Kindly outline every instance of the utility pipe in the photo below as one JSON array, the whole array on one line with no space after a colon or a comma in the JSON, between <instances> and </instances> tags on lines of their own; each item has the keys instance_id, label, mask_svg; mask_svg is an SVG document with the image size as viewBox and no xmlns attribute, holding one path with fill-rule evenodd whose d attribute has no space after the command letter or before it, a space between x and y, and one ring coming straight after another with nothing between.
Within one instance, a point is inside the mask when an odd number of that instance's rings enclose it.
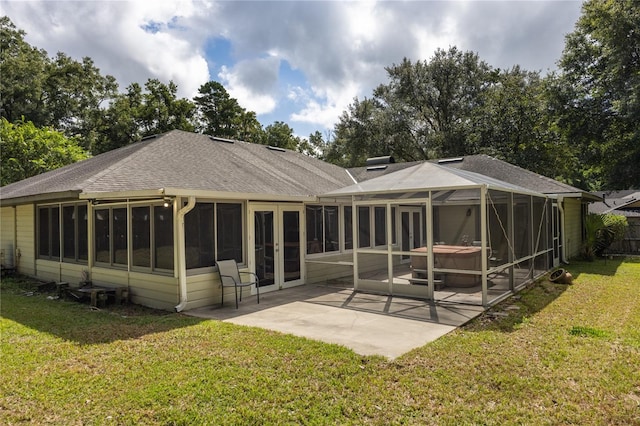
<instances>
[{"instance_id":1,"label":"utility pipe","mask_svg":"<svg viewBox=\"0 0 640 426\"><path fill-rule=\"evenodd\" d=\"M195 200L195 196L189 196L187 205L178 211L177 216L177 250L178 256L177 260L178 276L178 280L180 291L180 302L175 307L176 312L181 312L185 307L187 303L187 284L186 265L185 242L185 235L184 218L187 213L193 209L196 203Z\"/></svg>"}]
</instances>

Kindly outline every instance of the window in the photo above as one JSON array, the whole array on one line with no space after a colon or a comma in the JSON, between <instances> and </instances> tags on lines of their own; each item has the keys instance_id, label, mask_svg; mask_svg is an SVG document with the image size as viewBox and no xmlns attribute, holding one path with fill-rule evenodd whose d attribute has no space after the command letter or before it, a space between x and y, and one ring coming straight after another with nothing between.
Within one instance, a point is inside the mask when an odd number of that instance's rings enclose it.
<instances>
[{"instance_id":1,"label":"window","mask_svg":"<svg viewBox=\"0 0 640 426\"><path fill-rule=\"evenodd\" d=\"M370 234L370 208L359 206L358 209L358 248L371 247Z\"/></svg>"},{"instance_id":2,"label":"window","mask_svg":"<svg viewBox=\"0 0 640 426\"><path fill-rule=\"evenodd\" d=\"M187 269L200 268L214 265L215 260L214 245L214 203L196 203L193 209L186 214L185 219L185 247L186 265Z\"/></svg>"},{"instance_id":3,"label":"window","mask_svg":"<svg viewBox=\"0 0 640 426\"><path fill-rule=\"evenodd\" d=\"M110 209L96 209L94 212L94 224L95 246L95 261L102 263L110 263L110 253L111 249L110 240Z\"/></svg>"},{"instance_id":4,"label":"window","mask_svg":"<svg viewBox=\"0 0 640 426\"><path fill-rule=\"evenodd\" d=\"M135 207L130 208L132 217L128 218L128 209L124 207L113 207L95 208L94 215L95 257L95 262L126 267L129 263L129 229L131 229L131 266L149 267L150 263L149 236L149 206Z\"/></svg>"},{"instance_id":5,"label":"window","mask_svg":"<svg viewBox=\"0 0 640 426\"><path fill-rule=\"evenodd\" d=\"M112 211L113 222L112 227L113 242L112 263L114 264L127 266L128 262L128 241L127 208L114 208Z\"/></svg>"},{"instance_id":6,"label":"window","mask_svg":"<svg viewBox=\"0 0 640 426\"><path fill-rule=\"evenodd\" d=\"M375 206L374 209L374 229L375 233L374 238L375 242L375 246L379 246L386 245L387 238L386 233L386 208Z\"/></svg>"},{"instance_id":7,"label":"window","mask_svg":"<svg viewBox=\"0 0 640 426\"><path fill-rule=\"evenodd\" d=\"M194 269L213 266L216 260L224 260L233 259L239 263L243 263L244 246L243 219L243 208L241 203L225 203L199 202L185 217L185 248L187 269Z\"/></svg>"},{"instance_id":8,"label":"window","mask_svg":"<svg viewBox=\"0 0 640 426\"><path fill-rule=\"evenodd\" d=\"M68 258L75 259L76 255L76 240L75 217L75 206L63 206L63 257Z\"/></svg>"},{"instance_id":9,"label":"window","mask_svg":"<svg viewBox=\"0 0 640 426\"><path fill-rule=\"evenodd\" d=\"M319 253L323 252L323 229L322 206L306 205L306 212L307 236L307 254Z\"/></svg>"},{"instance_id":10,"label":"window","mask_svg":"<svg viewBox=\"0 0 640 426\"><path fill-rule=\"evenodd\" d=\"M88 210L87 205L76 205L76 218L75 223L77 227L76 252L78 261L88 261Z\"/></svg>"},{"instance_id":11,"label":"window","mask_svg":"<svg viewBox=\"0 0 640 426\"><path fill-rule=\"evenodd\" d=\"M337 206L308 205L306 208L307 234L307 254L331 252L339 251L339 211Z\"/></svg>"},{"instance_id":12,"label":"window","mask_svg":"<svg viewBox=\"0 0 640 426\"><path fill-rule=\"evenodd\" d=\"M38 254L40 258L55 260L59 260L60 256L60 208L57 206L38 207Z\"/></svg>"},{"instance_id":13,"label":"window","mask_svg":"<svg viewBox=\"0 0 640 426\"><path fill-rule=\"evenodd\" d=\"M152 269L173 270L174 265L173 226L173 208L161 205L142 205L130 207L131 235L130 239L131 247L131 267ZM112 208L113 220L113 239L114 243L113 254L114 258L113 264L121 265L127 262L126 232L121 227L121 219L126 219L126 209ZM96 231L98 225L96 219Z\"/></svg>"},{"instance_id":14,"label":"window","mask_svg":"<svg viewBox=\"0 0 640 426\"><path fill-rule=\"evenodd\" d=\"M345 239L344 246L345 250L349 250L353 249L353 229L352 206L344 206L343 219L344 217L344 241Z\"/></svg>"},{"instance_id":15,"label":"window","mask_svg":"<svg viewBox=\"0 0 640 426\"><path fill-rule=\"evenodd\" d=\"M150 206L131 207L131 220L132 224L131 228L132 258L132 266L149 268L151 265L151 225Z\"/></svg>"},{"instance_id":16,"label":"window","mask_svg":"<svg viewBox=\"0 0 640 426\"><path fill-rule=\"evenodd\" d=\"M225 260L234 259L238 263L243 263L243 231L242 208L242 204L221 203L217 203L216 207L217 239L217 260Z\"/></svg>"},{"instance_id":17,"label":"window","mask_svg":"<svg viewBox=\"0 0 640 426\"><path fill-rule=\"evenodd\" d=\"M173 207L153 206L154 218L153 228L154 242L154 269L160 269L173 270L174 264L174 246L173 223Z\"/></svg>"},{"instance_id":18,"label":"window","mask_svg":"<svg viewBox=\"0 0 640 426\"><path fill-rule=\"evenodd\" d=\"M395 245L397 244L397 230L396 217L397 211L396 207L391 207L391 215L392 221L391 225L392 227L392 244Z\"/></svg>"},{"instance_id":19,"label":"window","mask_svg":"<svg viewBox=\"0 0 640 426\"><path fill-rule=\"evenodd\" d=\"M88 258L88 241L87 237L88 230L87 205L66 205L62 207L62 219L63 231L62 235L63 249L63 257L65 261L80 262L86 262Z\"/></svg>"}]
</instances>

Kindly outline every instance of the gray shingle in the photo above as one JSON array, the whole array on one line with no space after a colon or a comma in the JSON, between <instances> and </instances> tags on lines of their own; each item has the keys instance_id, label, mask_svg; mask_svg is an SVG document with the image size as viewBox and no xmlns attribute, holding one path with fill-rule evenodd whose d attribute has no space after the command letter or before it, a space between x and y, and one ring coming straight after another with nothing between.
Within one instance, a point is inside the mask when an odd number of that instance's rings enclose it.
<instances>
[{"instance_id":1,"label":"gray shingle","mask_svg":"<svg viewBox=\"0 0 640 426\"><path fill-rule=\"evenodd\" d=\"M497 180L533 191L545 194L587 194L585 191L527 170L498 159L485 155L471 155L454 159L436 160L428 160L442 166L481 174ZM400 163L389 164L383 169L367 171L366 167L351 168L349 171L357 181L361 182L423 163L423 161Z\"/></svg>"},{"instance_id":2,"label":"gray shingle","mask_svg":"<svg viewBox=\"0 0 640 426\"><path fill-rule=\"evenodd\" d=\"M354 183L344 169L294 151L269 150L266 146L241 142L228 143L213 139L206 135L175 130L92 158L0 188L0 199L4 200L70 191L88 193L155 190L162 188L173 188L235 193L248 193L281 196L308 196L330 191Z\"/></svg>"}]
</instances>

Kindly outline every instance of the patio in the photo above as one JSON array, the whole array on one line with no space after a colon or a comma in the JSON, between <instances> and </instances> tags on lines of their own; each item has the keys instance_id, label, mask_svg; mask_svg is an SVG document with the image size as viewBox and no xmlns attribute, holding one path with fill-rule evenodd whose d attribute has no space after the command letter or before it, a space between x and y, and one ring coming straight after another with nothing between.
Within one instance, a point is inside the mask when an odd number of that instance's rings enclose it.
<instances>
[{"instance_id":1,"label":"patio","mask_svg":"<svg viewBox=\"0 0 640 426\"><path fill-rule=\"evenodd\" d=\"M435 303L429 301L359 292L350 287L329 284L325 285L308 285L262 294L258 305L253 297L244 298L238 310L230 304L221 309L217 306L195 309L184 313L193 316L258 327L345 346L362 355L378 355L393 359L407 352L437 339L481 314L484 309L480 306L476 306L444 301Z\"/></svg>"}]
</instances>

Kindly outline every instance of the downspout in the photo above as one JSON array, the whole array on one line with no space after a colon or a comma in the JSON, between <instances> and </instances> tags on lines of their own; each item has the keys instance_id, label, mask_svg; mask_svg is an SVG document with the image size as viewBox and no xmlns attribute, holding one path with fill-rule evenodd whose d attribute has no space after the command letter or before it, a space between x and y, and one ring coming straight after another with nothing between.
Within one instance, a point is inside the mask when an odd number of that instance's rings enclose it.
<instances>
[{"instance_id":1,"label":"downspout","mask_svg":"<svg viewBox=\"0 0 640 426\"><path fill-rule=\"evenodd\" d=\"M558 206L560 213L561 218L560 222L560 226L562 239L561 262L565 264L569 264L569 262L566 258L566 243L565 239L566 235L565 222L565 215L563 203L564 203L564 197L558 195Z\"/></svg>"},{"instance_id":2,"label":"downspout","mask_svg":"<svg viewBox=\"0 0 640 426\"><path fill-rule=\"evenodd\" d=\"M186 266L185 243L184 216L193 209L196 203L195 200L195 196L189 196L187 205L178 211L177 216L177 249L178 257L177 255L178 280L180 291L180 302L175 307L176 312L181 312L185 307L187 303L187 285Z\"/></svg>"}]
</instances>

